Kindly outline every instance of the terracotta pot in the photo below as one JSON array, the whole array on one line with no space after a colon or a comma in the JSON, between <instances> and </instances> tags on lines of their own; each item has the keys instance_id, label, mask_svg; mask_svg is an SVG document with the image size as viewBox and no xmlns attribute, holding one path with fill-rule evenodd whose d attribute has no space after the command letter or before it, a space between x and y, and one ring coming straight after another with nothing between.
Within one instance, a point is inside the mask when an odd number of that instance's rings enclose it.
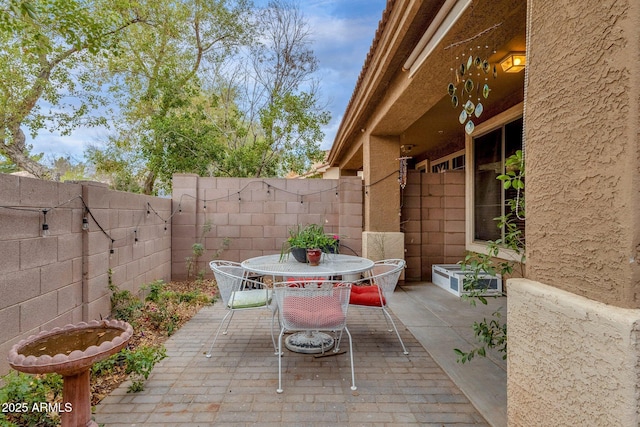
<instances>
[{"instance_id":1,"label":"terracotta pot","mask_svg":"<svg viewBox=\"0 0 640 427\"><path fill-rule=\"evenodd\" d=\"M322 253L322 249L307 249L307 257L309 265L314 266L315 266L319 265Z\"/></svg>"}]
</instances>

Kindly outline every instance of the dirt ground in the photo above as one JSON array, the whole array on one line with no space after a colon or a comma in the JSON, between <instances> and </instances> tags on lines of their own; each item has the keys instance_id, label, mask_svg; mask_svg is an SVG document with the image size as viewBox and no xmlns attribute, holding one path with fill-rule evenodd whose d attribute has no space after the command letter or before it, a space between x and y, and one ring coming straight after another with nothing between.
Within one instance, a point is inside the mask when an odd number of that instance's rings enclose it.
<instances>
[{"instance_id":1,"label":"dirt ground","mask_svg":"<svg viewBox=\"0 0 640 427\"><path fill-rule=\"evenodd\" d=\"M153 346L161 346L170 336L166 329L157 329L149 316L144 314L134 323L134 334L127 346L131 351L142 345ZM91 383L92 405L96 405L128 378L124 366L118 366L108 374L97 376L92 376ZM216 296L217 288L214 280L168 282L163 290L179 293L185 293L197 290L206 295L212 297ZM194 302L187 304L173 304L169 305L176 328L173 333L194 316L205 304L201 302ZM155 310L154 304L146 301L143 313Z\"/></svg>"}]
</instances>

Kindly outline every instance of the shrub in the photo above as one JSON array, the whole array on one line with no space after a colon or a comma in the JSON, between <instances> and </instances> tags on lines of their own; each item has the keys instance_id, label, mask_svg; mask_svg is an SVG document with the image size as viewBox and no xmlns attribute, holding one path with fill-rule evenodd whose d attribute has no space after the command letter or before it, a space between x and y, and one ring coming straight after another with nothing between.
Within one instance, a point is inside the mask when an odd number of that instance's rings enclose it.
<instances>
[{"instance_id":1,"label":"shrub","mask_svg":"<svg viewBox=\"0 0 640 427\"><path fill-rule=\"evenodd\" d=\"M33 410L33 406L46 402L62 402L62 392L63 386L62 377L57 374L51 374L35 376L12 371L1 379L4 387L0 388L0 400L3 410L0 414L0 426L4 427L23 426L58 427L61 418L57 412Z\"/></svg>"}]
</instances>

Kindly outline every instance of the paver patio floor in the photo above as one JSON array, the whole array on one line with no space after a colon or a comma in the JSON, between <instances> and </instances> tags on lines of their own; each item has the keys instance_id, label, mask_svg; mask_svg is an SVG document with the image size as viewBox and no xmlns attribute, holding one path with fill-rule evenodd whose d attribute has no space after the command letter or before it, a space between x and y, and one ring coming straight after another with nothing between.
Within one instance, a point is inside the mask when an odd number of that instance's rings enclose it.
<instances>
[{"instance_id":1,"label":"paver patio floor","mask_svg":"<svg viewBox=\"0 0 640 427\"><path fill-rule=\"evenodd\" d=\"M168 357L154 368L142 392L126 393L128 383L123 384L96 407L95 421L108 427L135 426L341 426L476 426L489 425L451 378L434 360L423 346L405 326L395 319L410 354L405 356L395 334L387 331L382 311L350 307L348 326L354 341L355 370L357 391L350 390L349 353L317 358L312 355L283 351L283 393L277 395L278 367L269 332L271 316L267 310L236 313L226 336L220 335L211 359L204 356L224 311L223 307L218 303L203 309L166 342ZM345 335L341 349L348 349L348 341Z\"/></svg>"}]
</instances>

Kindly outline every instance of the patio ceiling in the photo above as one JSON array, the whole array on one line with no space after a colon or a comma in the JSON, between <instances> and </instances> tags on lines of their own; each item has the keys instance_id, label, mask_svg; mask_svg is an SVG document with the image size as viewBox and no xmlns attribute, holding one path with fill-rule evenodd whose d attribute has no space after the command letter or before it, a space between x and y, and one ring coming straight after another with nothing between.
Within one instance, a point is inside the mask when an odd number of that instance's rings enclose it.
<instances>
[{"instance_id":1,"label":"patio ceiling","mask_svg":"<svg viewBox=\"0 0 640 427\"><path fill-rule=\"evenodd\" d=\"M362 145L367 135L398 135L402 144L414 145L410 154L417 162L426 156L429 152L452 143L459 145L464 142L464 129L457 119L462 107L452 108L446 85L456 79L450 68L459 66L469 55L478 51L492 63L496 63L511 51L525 51L526 2L521 0L474 0L413 75L402 68L445 1L424 1L417 5L406 0L388 2L368 56L329 155L330 164L345 169L362 169ZM490 75L488 82L492 88L489 98L483 102L485 111L476 124L523 100L524 84L524 73L506 73L498 66L498 75L495 80Z\"/></svg>"}]
</instances>

